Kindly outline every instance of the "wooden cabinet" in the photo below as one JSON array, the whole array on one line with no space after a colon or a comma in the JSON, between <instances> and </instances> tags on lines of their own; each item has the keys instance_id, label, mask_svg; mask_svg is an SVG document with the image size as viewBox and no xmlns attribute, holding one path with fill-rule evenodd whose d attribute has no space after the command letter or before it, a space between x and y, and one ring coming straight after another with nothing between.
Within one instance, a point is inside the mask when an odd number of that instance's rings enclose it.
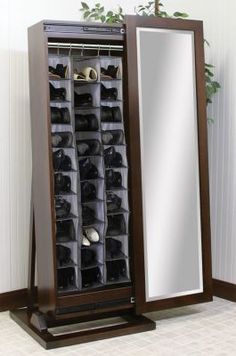
<instances>
[{"instance_id":1,"label":"wooden cabinet","mask_svg":"<svg viewBox=\"0 0 236 356\"><path fill-rule=\"evenodd\" d=\"M116 315L129 315L134 318L123 333L147 330L155 327L153 323L140 315L145 312L212 300L211 272L206 123L206 108L204 90L204 65L202 22L127 16L123 25L50 21L43 21L29 28L30 103L31 107L33 160L33 206L35 229L38 282L38 314L33 313L31 320L34 326L41 329L77 318L81 321ZM165 84L173 86L178 83L178 87L170 92L174 96L182 91L186 96L185 84L190 94L187 125L183 119L186 115L176 108L176 114L167 130L163 129L163 122L158 126L162 116L161 111L155 113L154 102L159 108L165 99L164 109L174 105L166 93ZM176 198L171 199L172 183L166 189L160 182L171 178L167 175L172 171L173 187L179 192L178 178L174 176L182 165L182 178L189 176L182 152L190 152L188 158L190 162L197 162L191 167L193 194L187 197L182 193L178 208L173 208ZM189 229L187 238L186 230L179 238L171 229L171 237L165 236L159 240L159 230L153 222L170 225L182 205L184 210L179 222ZM180 162L171 163L167 148L168 134L171 143L178 142L169 152L175 152L185 136L190 147L183 147L179 155ZM191 78L179 82L178 69L183 72L183 63L178 52L184 56L186 72ZM100 338L92 332L93 336L87 338L67 339L67 344ZM172 70L175 60L180 62L169 79L165 70ZM122 335L116 328L101 337ZM178 267L181 263L192 274L179 273ZM51 340L42 344L47 347L63 345ZM163 142L166 148L159 154L160 147L155 142ZM186 129L190 130L181 137L175 136ZM160 165L160 158L167 162L166 168ZM158 257L157 261L150 252L152 247ZM180 282L186 275L189 285ZM166 217L161 218L160 211L166 211ZM148 198L153 207L147 210ZM170 118L169 112L165 119L167 126ZM156 166L163 175L159 179ZM155 98L155 88L159 85L158 94ZM150 284L156 286L152 295ZM189 252L185 247L190 239ZM163 265L158 262L165 255ZM165 246L167 240L174 243ZM157 287L159 283L163 286L159 291ZM182 129L178 130L178 119ZM153 193L148 191L148 187L152 187ZM192 213L187 215L190 205ZM150 234L156 239L150 241ZM173 288L171 280L175 280Z\"/></svg>"}]
</instances>

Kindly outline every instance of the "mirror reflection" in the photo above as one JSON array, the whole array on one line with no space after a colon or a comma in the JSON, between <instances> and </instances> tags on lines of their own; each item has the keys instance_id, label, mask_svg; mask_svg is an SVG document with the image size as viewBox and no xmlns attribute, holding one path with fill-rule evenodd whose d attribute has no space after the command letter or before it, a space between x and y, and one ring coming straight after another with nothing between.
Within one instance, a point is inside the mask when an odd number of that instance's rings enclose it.
<instances>
[{"instance_id":1,"label":"mirror reflection","mask_svg":"<svg viewBox=\"0 0 236 356\"><path fill-rule=\"evenodd\" d=\"M137 35L140 125L143 203L144 231L145 265L146 301L148 301L201 292L203 291L202 272L201 237L198 148L196 93L194 53L194 32L145 28L137 28Z\"/></svg>"}]
</instances>

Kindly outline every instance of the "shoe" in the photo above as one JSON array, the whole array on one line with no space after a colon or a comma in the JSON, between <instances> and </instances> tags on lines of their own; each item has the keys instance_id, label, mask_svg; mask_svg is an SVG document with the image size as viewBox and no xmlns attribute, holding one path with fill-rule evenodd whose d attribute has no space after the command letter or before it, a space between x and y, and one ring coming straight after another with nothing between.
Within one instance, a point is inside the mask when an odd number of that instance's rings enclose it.
<instances>
[{"instance_id":1,"label":"shoe","mask_svg":"<svg viewBox=\"0 0 236 356\"><path fill-rule=\"evenodd\" d=\"M123 277L127 277L126 261L124 260L118 260L114 261L108 261L106 262L107 278L108 281L116 281Z\"/></svg>"},{"instance_id":2,"label":"shoe","mask_svg":"<svg viewBox=\"0 0 236 356\"><path fill-rule=\"evenodd\" d=\"M91 245L90 241L83 235L82 236L82 246L86 246L87 247Z\"/></svg>"},{"instance_id":3,"label":"shoe","mask_svg":"<svg viewBox=\"0 0 236 356\"><path fill-rule=\"evenodd\" d=\"M68 66L63 66L63 64L57 64L55 68L51 66L50 65L48 69L49 71L49 79L53 80L53 78L58 79L63 79L67 77L68 75Z\"/></svg>"},{"instance_id":4,"label":"shoe","mask_svg":"<svg viewBox=\"0 0 236 356\"><path fill-rule=\"evenodd\" d=\"M74 93L74 106L77 107L92 107L93 105L93 98L91 94L90 93L78 94L75 91Z\"/></svg>"},{"instance_id":5,"label":"shoe","mask_svg":"<svg viewBox=\"0 0 236 356\"><path fill-rule=\"evenodd\" d=\"M101 67L101 74L100 76L101 80L105 80L118 79L120 76L120 70L119 66L115 67L114 65L108 65L107 69L106 69L103 67Z\"/></svg>"},{"instance_id":6,"label":"shoe","mask_svg":"<svg viewBox=\"0 0 236 356\"><path fill-rule=\"evenodd\" d=\"M106 238L106 248L107 258L114 258L119 257L119 255L123 252L121 251L122 245L121 241L117 240L113 238Z\"/></svg>"},{"instance_id":7,"label":"shoe","mask_svg":"<svg viewBox=\"0 0 236 356\"><path fill-rule=\"evenodd\" d=\"M94 228L84 228L84 234L91 243L95 243L99 242L100 238L98 231Z\"/></svg>"},{"instance_id":8,"label":"shoe","mask_svg":"<svg viewBox=\"0 0 236 356\"><path fill-rule=\"evenodd\" d=\"M121 111L119 106L113 107L105 106L101 106L101 121L104 122L122 122L122 118Z\"/></svg>"},{"instance_id":9,"label":"shoe","mask_svg":"<svg viewBox=\"0 0 236 356\"><path fill-rule=\"evenodd\" d=\"M71 287L75 287L75 269L72 267L66 267L68 268L57 269L57 288L62 290Z\"/></svg>"},{"instance_id":10,"label":"shoe","mask_svg":"<svg viewBox=\"0 0 236 356\"><path fill-rule=\"evenodd\" d=\"M57 242L61 242L61 243L75 240L75 229L74 224L72 219L68 220L62 221L57 221L56 224L56 238Z\"/></svg>"},{"instance_id":11,"label":"shoe","mask_svg":"<svg viewBox=\"0 0 236 356\"><path fill-rule=\"evenodd\" d=\"M108 167L122 167L122 155L118 152L116 152L114 147L110 147L104 150L104 158L105 166Z\"/></svg>"},{"instance_id":12,"label":"shoe","mask_svg":"<svg viewBox=\"0 0 236 356\"><path fill-rule=\"evenodd\" d=\"M122 122L122 119L121 110L119 106L115 107L112 107L112 110L113 122Z\"/></svg>"},{"instance_id":13,"label":"shoe","mask_svg":"<svg viewBox=\"0 0 236 356\"><path fill-rule=\"evenodd\" d=\"M57 100L62 101L66 100L66 89L64 88L56 88L50 83L49 82L50 92L50 100Z\"/></svg>"},{"instance_id":14,"label":"shoe","mask_svg":"<svg viewBox=\"0 0 236 356\"><path fill-rule=\"evenodd\" d=\"M66 265L72 262L71 259L71 249L65 246L61 245L56 245L56 250L57 262L60 267L64 265Z\"/></svg>"},{"instance_id":15,"label":"shoe","mask_svg":"<svg viewBox=\"0 0 236 356\"><path fill-rule=\"evenodd\" d=\"M73 136L71 132L55 132L57 133L52 133L52 146L55 147L61 147L65 148L72 147L73 143Z\"/></svg>"},{"instance_id":16,"label":"shoe","mask_svg":"<svg viewBox=\"0 0 236 356\"><path fill-rule=\"evenodd\" d=\"M48 74L49 80L52 80L53 81L61 79L61 77L59 75L55 74L54 74L49 71Z\"/></svg>"},{"instance_id":17,"label":"shoe","mask_svg":"<svg viewBox=\"0 0 236 356\"><path fill-rule=\"evenodd\" d=\"M104 122L113 122L113 119L112 108L108 106L101 106L101 121Z\"/></svg>"},{"instance_id":18,"label":"shoe","mask_svg":"<svg viewBox=\"0 0 236 356\"><path fill-rule=\"evenodd\" d=\"M87 288L92 286L95 284L100 282L101 277L101 273L99 267L94 267L96 268L91 268L86 270L82 270L81 272L82 276L82 286L83 288Z\"/></svg>"},{"instance_id":19,"label":"shoe","mask_svg":"<svg viewBox=\"0 0 236 356\"><path fill-rule=\"evenodd\" d=\"M102 83L101 86L101 100L117 100L118 92L117 88L114 87L110 88L106 88Z\"/></svg>"},{"instance_id":20,"label":"shoe","mask_svg":"<svg viewBox=\"0 0 236 356\"><path fill-rule=\"evenodd\" d=\"M95 223L96 219L95 213L94 209L91 208L87 206L82 206L82 216L83 226L91 225Z\"/></svg>"},{"instance_id":21,"label":"shoe","mask_svg":"<svg viewBox=\"0 0 236 356\"><path fill-rule=\"evenodd\" d=\"M124 134L122 130L112 130L110 131L103 131L102 134L102 141L104 145L119 145L123 144Z\"/></svg>"},{"instance_id":22,"label":"shoe","mask_svg":"<svg viewBox=\"0 0 236 356\"><path fill-rule=\"evenodd\" d=\"M96 116L97 115L91 114L82 115L80 114L75 114L75 131L96 131L99 129L98 120Z\"/></svg>"},{"instance_id":23,"label":"shoe","mask_svg":"<svg viewBox=\"0 0 236 356\"><path fill-rule=\"evenodd\" d=\"M110 212L115 212L121 208L122 200L120 197L112 192L107 192L106 194L106 198L107 210L110 214Z\"/></svg>"},{"instance_id":24,"label":"shoe","mask_svg":"<svg viewBox=\"0 0 236 356\"><path fill-rule=\"evenodd\" d=\"M56 150L58 151L53 152L53 166L55 171L60 171L58 170L65 171L70 171L72 168L72 163L70 157L66 155L65 154L63 149Z\"/></svg>"},{"instance_id":25,"label":"shoe","mask_svg":"<svg viewBox=\"0 0 236 356\"><path fill-rule=\"evenodd\" d=\"M71 204L66 200L61 197L56 197L55 201L56 217L57 218L67 218L70 213L71 208Z\"/></svg>"},{"instance_id":26,"label":"shoe","mask_svg":"<svg viewBox=\"0 0 236 356\"><path fill-rule=\"evenodd\" d=\"M81 183L81 199L82 203L85 202L86 202L97 199L96 198L96 189L95 185L87 181Z\"/></svg>"},{"instance_id":27,"label":"shoe","mask_svg":"<svg viewBox=\"0 0 236 356\"><path fill-rule=\"evenodd\" d=\"M54 186L55 194L66 193L70 192L71 190L71 178L68 176L61 173L58 173L54 174Z\"/></svg>"},{"instance_id":28,"label":"shoe","mask_svg":"<svg viewBox=\"0 0 236 356\"><path fill-rule=\"evenodd\" d=\"M85 248L81 249L81 262L82 268L87 267L95 263L96 261L96 255L95 251L88 248Z\"/></svg>"},{"instance_id":29,"label":"shoe","mask_svg":"<svg viewBox=\"0 0 236 356\"><path fill-rule=\"evenodd\" d=\"M115 172L114 170L110 169L108 171L107 169L105 173L106 183L106 189L108 190L114 188L118 188L122 187L122 176L120 172Z\"/></svg>"},{"instance_id":30,"label":"shoe","mask_svg":"<svg viewBox=\"0 0 236 356\"><path fill-rule=\"evenodd\" d=\"M92 140L78 141L77 144L77 151L79 156L90 155L94 156L96 155L100 155L101 151L101 143L96 139L90 139Z\"/></svg>"},{"instance_id":31,"label":"shoe","mask_svg":"<svg viewBox=\"0 0 236 356\"><path fill-rule=\"evenodd\" d=\"M115 236L122 235L126 233L126 224L125 219L123 214L119 215L112 215L107 217L108 219L108 225L106 235L109 236Z\"/></svg>"},{"instance_id":32,"label":"shoe","mask_svg":"<svg viewBox=\"0 0 236 356\"><path fill-rule=\"evenodd\" d=\"M86 158L79 161L80 179L83 180L90 179L94 179L98 178L98 171L97 167L93 164L91 162L89 158Z\"/></svg>"},{"instance_id":33,"label":"shoe","mask_svg":"<svg viewBox=\"0 0 236 356\"><path fill-rule=\"evenodd\" d=\"M51 123L54 124L69 124L70 122L70 113L68 108L67 107L63 108L54 107L50 107L51 115Z\"/></svg>"},{"instance_id":34,"label":"shoe","mask_svg":"<svg viewBox=\"0 0 236 356\"><path fill-rule=\"evenodd\" d=\"M74 76L74 80L76 81L89 82L93 82L97 81L98 75L97 76L97 72L94 68L90 67L85 67L82 71L78 73L79 72L75 71Z\"/></svg>"}]
</instances>

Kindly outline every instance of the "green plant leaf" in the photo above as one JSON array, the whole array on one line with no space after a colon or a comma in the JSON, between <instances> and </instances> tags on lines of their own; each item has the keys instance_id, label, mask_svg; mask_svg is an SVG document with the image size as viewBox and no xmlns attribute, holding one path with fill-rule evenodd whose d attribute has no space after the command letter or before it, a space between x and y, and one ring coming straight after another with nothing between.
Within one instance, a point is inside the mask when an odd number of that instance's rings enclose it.
<instances>
[{"instance_id":1,"label":"green plant leaf","mask_svg":"<svg viewBox=\"0 0 236 356\"><path fill-rule=\"evenodd\" d=\"M85 11L83 15L84 19L88 18L90 15L90 11Z\"/></svg>"},{"instance_id":2,"label":"green plant leaf","mask_svg":"<svg viewBox=\"0 0 236 356\"><path fill-rule=\"evenodd\" d=\"M190 16L186 13L178 12L176 12L172 15L175 17L186 18Z\"/></svg>"},{"instance_id":3,"label":"green plant leaf","mask_svg":"<svg viewBox=\"0 0 236 356\"><path fill-rule=\"evenodd\" d=\"M215 66L214 65L205 63L205 67L210 68L214 68Z\"/></svg>"},{"instance_id":4,"label":"green plant leaf","mask_svg":"<svg viewBox=\"0 0 236 356\"><path fill-rule=\"evenodd\" d=\"M208 119L207 117L207 120L209 124L213 124L214 123L214 119L209 117Z\"/></svg>"},{"instance_id":5,"label":"green plant leaf","mask_svg":"<svg viewBox=\"0 0 236 356\"><path fill-rule=\"evenodd\" d=\"M81 5L83 9L89 9L89 5L88 7L87 3L83 2L81 2Z\"/></svg>"},{"instance_id":6,"label":"green plant leaf","mask_svg":"<svg viewBox=\"0 0 236 356\"><path fill-rule=\"evenodd\" d=\"M204 43L207 44L208 47L210 47L210 43L205 39L204 38Z\"/></svg>"}]
</instances>

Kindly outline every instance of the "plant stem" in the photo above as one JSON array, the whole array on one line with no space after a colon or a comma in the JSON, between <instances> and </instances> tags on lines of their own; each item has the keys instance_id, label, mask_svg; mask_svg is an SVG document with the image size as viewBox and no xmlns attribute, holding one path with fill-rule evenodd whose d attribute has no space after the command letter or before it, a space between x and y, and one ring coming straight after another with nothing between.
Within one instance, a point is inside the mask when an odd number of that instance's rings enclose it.
<instances>
[{"instance_id":1,"label":"plant stem","mask_svg":"<svg viewBox=\"0 0 236 356\"><path fill-rule=\"evenodd\" d=\"M155 15L157 16L159 12L159 4L160 0L155 0Z\"/></svg>"}]
</instances>

